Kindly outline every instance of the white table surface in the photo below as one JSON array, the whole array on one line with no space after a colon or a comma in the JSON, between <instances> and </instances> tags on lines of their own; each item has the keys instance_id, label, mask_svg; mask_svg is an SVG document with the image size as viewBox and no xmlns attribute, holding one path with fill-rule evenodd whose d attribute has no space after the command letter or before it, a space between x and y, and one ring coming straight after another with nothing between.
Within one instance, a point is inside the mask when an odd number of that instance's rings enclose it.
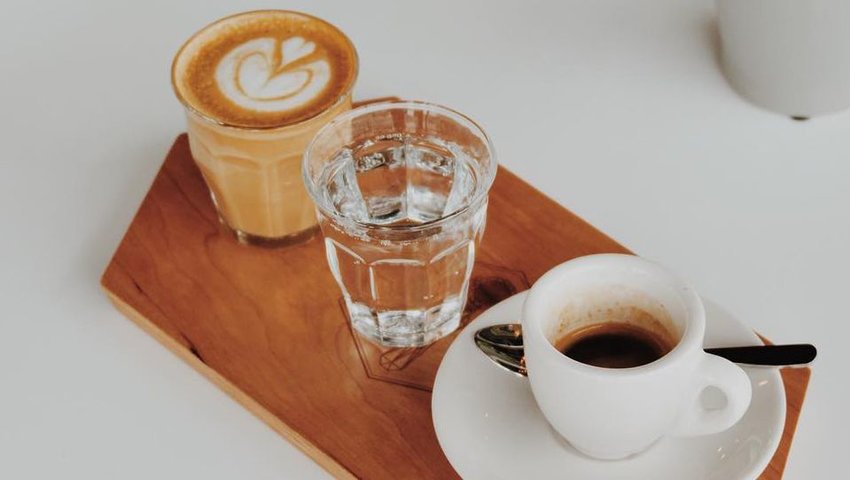
<instances>
[{"instance_id":1,"label":"white table surface","mask_svg":"<svg viewBox=\"0 0 850 480\"><path fill-rule=\"evenodd\" d=\"M325 472L117 312L99 291L98 280L175 136L183 130L183 117L168 80L172 55L187 36L211 20L237 11L270 6L308 11L336 23L355 41L361 55L361 75L355 92L360 98L392 94L450 105L480 121L493 137L502 163L633 250L661 261L692 280L699 289L778 342L813 342L821 349L788 465L786 479L832 479L848 453L850 333L850 112L799 123L752 107L730 90L718 69L711 0L616 0L540 2L313 2L5 1L0 16L0 235L0 301L0 479L325 478Z\"/></svg>"}]
</instances>

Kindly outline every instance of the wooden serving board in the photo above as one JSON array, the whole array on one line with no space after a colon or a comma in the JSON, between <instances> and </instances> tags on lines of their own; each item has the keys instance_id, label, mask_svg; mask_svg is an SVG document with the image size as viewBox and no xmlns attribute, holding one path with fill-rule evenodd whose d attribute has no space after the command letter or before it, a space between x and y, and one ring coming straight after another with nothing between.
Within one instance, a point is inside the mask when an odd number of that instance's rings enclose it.
<instances>
[{"instance_id":1,"label":"wooden serving board","mask_svg":"<svg viewBox=\"0 0 850 480\"><path fill-rule=\"evenodd\" d=\"M431 391L436 369L454 335L423 349L382 349L361 340L349 329L338 289L328 269L321 238L281 250L241 246L219 223L202 179L191 158L186 135L179 135L102 278L103 287L118 309L334 475L343 478L398 479L457 478L435 439L430 410ZM581 255L628 250L501 167L490 195L488 222L473 274L464 324L488 307L524 289L554 265ZM808 368L783 371L788 402L787 417L782 443L762 479L781 478L810 374Z\"/></svg>"}]
</instances>

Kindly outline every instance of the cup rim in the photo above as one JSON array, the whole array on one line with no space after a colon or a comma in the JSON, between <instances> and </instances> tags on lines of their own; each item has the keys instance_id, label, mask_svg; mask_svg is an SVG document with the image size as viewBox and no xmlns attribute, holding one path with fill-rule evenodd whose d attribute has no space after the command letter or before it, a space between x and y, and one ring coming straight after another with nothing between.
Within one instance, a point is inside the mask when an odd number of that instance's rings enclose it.
<instances>
[{"instance_id":1,"label":"cup rim","mask_svg":"<svg viewBox=\"0 0 850 480\"><path fill-rule=\"evenodd\" d=\"M342 113L318 130L304 150L302 162L302 176L308 192L316 207L325 215L342 225L351 225L360 229L367 229L371 232L418 232L442 225L478 206L485 202L494 181L498 167L497 155L491 139L479 124L467 116L453 109L438 104L416 100L389 100L364 105ZM370 113L392 109L405 109L436 112L446 116L469 128L483 140L490 158L490 162L483 176L484 183L482 187L465 206L436 219L413 225L380 225L359 221L343 215L327 205L322 196L318 194L319 187L310 173L311 156L314 146L319 139L342 123Z\"/></svg>"},{"instance_id":2,"label":"cup rim","mask_svg":"<svg viewBox=\"0 0 850 480\"><path fill-rule=\"evenodd\" d=\"M335 25L321 18L298 11L282 9L258 9L231 14L211 22L202 27L185 40L174 56L171 65L170 73L172 89L178 100L186 110L206 123L220 127L242 131L265 132L281 130L299 126L314 120L329 111L333 110L350 97L359 75L359 55L351 39L340 29ZM292 122L267 126L247 126L225 121L204 113L189 102L178 86L177 75L177 67L178 61L182 54L197 37L211 28L224 23L243 17L268 13L275 14L284 14L298 16L323 24L338 32L347 43L353 54L353 74L347 87L333 103L315 114L296 122Z\"/></svg>"},{"instance_id":3,"label":"cup rim","mask_svg":"<svg viewBox=\"0 0 850 480\"><path fill-rule=\"evenodd\" d=\"M545 355L556 357L566 366L584 374L622 377L644 375L673 366L696 349L702 351L702 340L705 328L705 312L703 303L691 284L659 264L636 255L628 254L593 254L572 259L557 266L545 273L531 288L523 306L522 320L523 324L523 335L534 335L537 341L544 341L547 345ZM689 318L678 342L669 352L657 360L640 366L625 368L608 368L585 364L563 355L544 334L541 320L526 320L532 316L531 310L537 308L537 303L542 300L538 297L544 289L550 290L566 273L575 269L597 265L600 261L612 265L619 264L617 268L622 268L624 262L634 267L651 269L656 274L664 276L673 284L678 286L679 293L684 302ZM525 327L527 322L533 323L529 327Z\"/></svg>"}]
</instances>

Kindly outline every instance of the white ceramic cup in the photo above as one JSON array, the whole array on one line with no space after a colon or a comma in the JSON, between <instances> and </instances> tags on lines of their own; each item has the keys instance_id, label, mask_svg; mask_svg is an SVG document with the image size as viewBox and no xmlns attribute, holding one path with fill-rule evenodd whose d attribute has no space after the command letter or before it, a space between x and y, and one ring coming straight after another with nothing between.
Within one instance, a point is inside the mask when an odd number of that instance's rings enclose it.
<instances>
[{"instance_id":1,"label":"white ceramic cup","mask_svg":"<svg viewBox=\"0 0 850 480\"><path fill-rule=\"evenodd\" d=\"M719 29L722 45L723 68L730 83L741 95L755 104L773 111L797 117L809 117L850 108L850 3L846 0L716 0Z\"/></svg>"},{"instance_id":2,"label":"white ceramic cup","mask_svg":"<svg viewBox=\"0 0 850 480\"><path fill-rule=\"evenodd\" d=\"M704 352L705 310L699 297L689 285L657 264L632 255L604 254L577 258L553 268L534 284L524 304L522 322L526 364L531 387L536 401L550 425L578 450L589 456L602 459L620 459L643 451L664 435L693 436L720 432L734 425L747 410L751 397L751 381L743 370L731 362ZM656 361L633 368L603 368L580 363L562 354L553 346L557 339L576 328L612 320L605 310L623 306L636 307L654 316L678 341L671 351ZM718 409L705 409L700 398L708 386L717 387L726 396L726 405Z\"/></svg>"}]
</instances>

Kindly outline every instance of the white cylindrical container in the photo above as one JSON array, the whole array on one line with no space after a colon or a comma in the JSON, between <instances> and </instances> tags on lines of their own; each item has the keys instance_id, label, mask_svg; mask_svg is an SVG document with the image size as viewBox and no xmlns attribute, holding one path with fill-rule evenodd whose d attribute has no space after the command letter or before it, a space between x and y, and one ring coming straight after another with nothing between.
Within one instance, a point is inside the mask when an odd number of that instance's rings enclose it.
<instances>
[{"instance_id":1,"label":"white cylindrical container","mask_svg":"<svg viewBox=\"0 0 850 480\"><path fill-rule=\"evenodd\" d=\"M795 117L809 117L841 110L850 107L850 0L717 0L719 29L721 38L723 67L730 84L744 97L755 104L770 110Z\"/></svg>"}]
</instances>

